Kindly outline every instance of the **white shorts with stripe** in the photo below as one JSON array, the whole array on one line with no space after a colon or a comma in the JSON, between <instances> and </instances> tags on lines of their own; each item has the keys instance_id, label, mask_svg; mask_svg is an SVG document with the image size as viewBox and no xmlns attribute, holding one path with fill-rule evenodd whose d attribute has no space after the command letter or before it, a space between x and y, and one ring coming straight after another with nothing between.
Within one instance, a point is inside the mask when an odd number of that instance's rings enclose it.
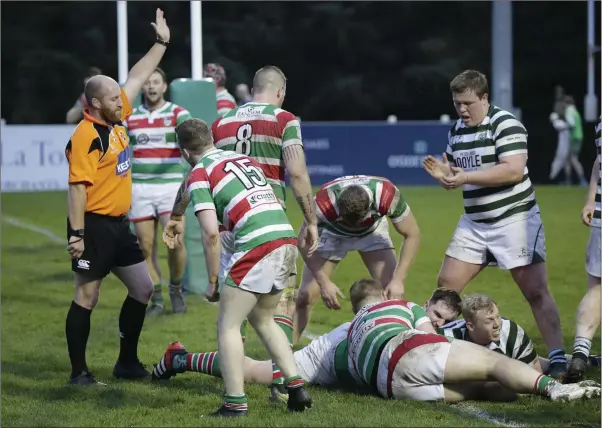
<instances>
[{"instance_id":1,"label":"white shorts with stripe","mask_svg":"<svg viewBox=\"0 0 602 428\"><path fill-rule=\"evenodd\" d=\"M451 345L448 339L441 335L431 334L416 330L408 330L392 338L383 350L379 363L377 375L377 385L378 391L383 397L401 400L430 401L444 400L444 389L443 385L445 368Z\"/></svg>"},{"instance_id":2,"label":"white shorts with stripe","mask_svg":"<svg viewBox=\"0 0 602 428\"><path fill-rule=\"evenodd\" d=\"M298 251L295 238L283 239L268 242L248 251L233 252L234 244L234 235L229 232L221 232L221 238L222 246L220 260L220 271L219 282L220 286L227 285L237 287L250 292L261 294L265 294L277 291L281 291L286 288L298 255Z\"/></svg>"},{"instance_id":3,"label":"white shorts with stripe","mask_svg":"<svg viewBox=\"0 0 602 428\"><path fill-rule=\"evenodd\" d=\"M545 236L539 209L536 205L526 217L519 216L503 220L501 225L493 225L474 222L464 215L460 219L450 243L446 251L446 255L467 263L482 265L495 261L500 269L506 270L529 265L535 262L546 260Z\"/></svg>"},{"instance_id":4,"label":"white shorts with stripe","mask_svg":"<svg viewBox=\"0 0 602 428\"><path fill-rule=\"evenodd\" d=\"M586 272L591 275L600 278L601 276L601 259L602 255L601 248L601 228L593 226L590 229L590 235L586 251Z\"/></svg>"},{"instance_id":5,"label":"white shorts with stripe","mask_svg":"<svg viewBox=\"0 0 602 428\"><path fill-rule=\"evenodd\" d=\"M389 231L389 223L387 219L383 218L375 230L371 233L362 237L353 237L336 234L324 228L320 228L319 235L318 246L316 251L321 259L333 261L339 261L344 259L347 253L355 251L363 252L367 252L386 249L395 249Z\"/></svg>"},{"instance_id":6,"label":"white shorts with stripe","mask_svg":"<svg viewBox=\"0 0 602 428\"><path fill-rule=\"evenodd\" d=\"M174 203L181 183L150 184L142 183L132 183L132 199L131 208L129 214L129 220L134 223L153 219L157 219L162 215L170 214L173 208Z\"/></svg>"}]
</instances>

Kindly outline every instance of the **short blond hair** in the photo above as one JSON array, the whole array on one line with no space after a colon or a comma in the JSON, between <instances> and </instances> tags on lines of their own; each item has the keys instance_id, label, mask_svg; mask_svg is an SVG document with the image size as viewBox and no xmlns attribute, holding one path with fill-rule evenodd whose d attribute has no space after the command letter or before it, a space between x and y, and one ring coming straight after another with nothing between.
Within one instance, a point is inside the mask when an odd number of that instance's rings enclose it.
<instances>
[{"instance_id":1,"label":"short blond hair","mask_svg":"<svg viewBox=\"0 0 602 428\"><path fill-rule=\"evenodd\" d=\"M494 306L498 306L496 302L486 294L472 294L464 298L462 302L462 314L465 320L473 320L477 312L484 310L487 310L488 312L493 311Z\"/></svg>"}]
</instances>

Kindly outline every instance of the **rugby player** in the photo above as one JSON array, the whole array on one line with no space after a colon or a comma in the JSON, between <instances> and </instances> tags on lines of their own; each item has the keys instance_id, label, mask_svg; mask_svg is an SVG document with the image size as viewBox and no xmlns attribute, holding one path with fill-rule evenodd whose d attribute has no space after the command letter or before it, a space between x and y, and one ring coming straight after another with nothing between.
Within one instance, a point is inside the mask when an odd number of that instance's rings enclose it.
<instances>
[{"instance_id":1,"label":"rugby player","mask_svg":"<svg viewBox=\"0 0 602 428\"><path fill-rule=\"evenodd\" d=\"M587 367L587 361L591 346L593 337L600 324L600 315L601 263L601 180L600 176L601 154L601 146L602 142L601 133L602 122L597 124L595 142L597 150L597 157L592 170L587 201L582 211L582 221L585 225L590 227L590 235L586 251L586 271L588 275L588 291L582 299L578 308L573 349L573 358L569 366L565 382L576 382L582 379Z\"/></svg>"},{"instance_id":2,"label":"rugby player","mask_svg":"<svg viewBox=\"0 0 602 428\"><path fill-rule=\"evenodd\" d=\"M300 375L308 384L335 387L343 386L353 388L356 382L349 376L346 343L347 332L351 323L347 322L312 341L305 347L293 353ZM161 360L154 367L152 374L153 380L165 380L186 371L202 373L221 378L221 365L219 352L188 353L180 342L174 342L169 345ZM425 305L425 310L434 326L439 327L447 322L455 320L461 311L461 300L456 291L437 288ZM246 357L244 365L244 372L245 382L251 382L269 385L273 382L272 364L270 360L259 361Z\"/></svg>"},{"instance_id":3,"label":"rugby player","mask_svg":"<svg viewBox=\"0 0 602 428\"><path fill-rule=\"evenodd\" d=\"M343 296L338 288L331 282L330 278L337 265L349 252L358 251L371 276L384 285L388 299L399 299L403 297L405 279L420 244L420 231L410 208L396 186L385 178L362 175L341 177L323 185L315 196L316 211L318 216L319 238L318 248L313 255L307 256L301 246L300 249L306 263L296 305L295 328L295 343L299 340L309 321L310 313L322 290L336 289L338 295ZM385 217L390 218L395 230L405 238L397 261L392 240L389 233L389 224ZM334 309L340 309L336 294L331 297L323 295L325 306Z\"/></svg>"},{"instance_id":4,"label":"rugby player","mask_svg":"<svg viewBox=\"0 0 602 428\"><path fill-rule=\"evenodd\" d=\"M274 321L273 316L290 275L291 268L298 254L296 234L270 185L258 164L248 156L215 148L210 130L205 122L199 119L188 119L176 127L177 138L184 157L194 167L182 185L164 235L168 247L173 248L181 241L183 229L182 218L189 198L193 205L202 233L202 239L209 280L206 293L210 301L219 300L218 333L218 346L222 359L222 372L226 389L224 403L215 414L221 416L247 416L247 400L244 390L244 349L239 326L247 317L285 378L284 385L288 393L288 410L302 411L311 406L312 401L298 372L293 355L285 334ZM220 244L218 223L224 226L233 239L233 246L229 249L229 259L220 268ZM218 289L218 277L222 288Z\"/></svg>"},{"instance_id":5,"label":"rugby player","mask_svg":"<svg viewBox=\"0 0 602 428\"><path fill-rule=\"evenodd\" d=\"M387 300L381 284L372 279L362 279L353 284L350 291L350 297L355 316L348 330L347 343L350 374L360 383L386 398L403 399L422 401L443 401L447 403L505 396L504 389L523 394L535 394L555 400L572 400L600 395L600 385L590 381L577 384L563 385L551 377L543 375L528 365L467 341L450 339L435 333L434 328L424 310L417 305L406 301ZM498 383L487 382L494 380Z\"/></svg>"},{"instance_id":6,"label":"rugby player","mask_svg":"<svg viewBox=\"0 0 602 428\"><path fill-rule=\"evenodd\" d=\"M551 363L548 373L554 377L562 377L566 372L566 363L558 308L549 290L545 264L546 253L543 226L534 190L529 178L527 166L527 130L511 113L489 104L487 79L481 72L467 69L454 78L450 85L455 107L460 117L449 131L447 149L441 162L430 155L424 161L425 170L447 189L463 188L464 211L446 252L438 278L438 284L460 292L491 262L496 262L500 268L510 270L511 275L529 304L548 350Z\"/></svg>"},{"instance_id":7,"label":"rugby player","mask_svg":"<svg viewBox=\"0 0 602 428\"><path fill-rule=\"evenodd\" d=\"M205 66L203 73L204 77L212 78L216 85L217 112L220 117L224 115L237 106L235 98L228 91L225 86L226 82L226 76L225 69L220 64L210 63Z\"/></svg>"},{"instance_id":8,"label":"rugby player","mask_svg":"<svg viewBox=\"0 0 602 428\"><path fill-rule=\"evenodd\" d=\"M293 193L308 226L300 235L300 240L306 240L310 253L317 247L317 221L310 178L307 171L299 121L293 114L281 108L286 94L286 76L277 66L265 66L256 72L253 81L253 98L251 102L230 111L213 123L211 128L216 148L234 151L248 156L258 163L282 206L286 210L285 170L288 176ZM274 317L279 326L285 331L291 347L293 346L293 319L295 308L296 260L291 259L290 276L280 304ZM221 234L222 248L224 254L223 269L233 251L233 235L224 230ZM274 384L270 389L270 401L277 402L285 397L282 383L284 379L275 376ZM246 335L246 320L241 328L244 341ZM332 295L336 291L331 289L323 292ZM274 374L278 374L278 368L274 365Z\"/></svg>"},{"instance_id":9,"label":"rugby player","mask_svg":"<svg viewBox=\"0 0 602 428\"><path fill-rule=\"evenodd\" d=\"M91 314L98 301L100 288L104 278L112 272L123 282L128 291L119 316L120 352L112 374L118 378L143 378L151 375L138 359L138 342L144 322L147 305L154 287L145 260L136 237L131 231L127 216L131 203L132 185L129 141L123 123L132 112L129 100L135 99L140 90L158 65L165 52L170 39L170 32L161 10L156 9L156 22L151 24L156 32L157 40L147 54L133 66L123 87L108 76L98 75L88 80L84 90L89 107L84 113L84 119L79 123L67 145L65 153L69 164L69 178L67 231L68 251L71 257L75 283L75 294L66 318L66 337L71 366L70 384L89 385L98 383L86 364L86 350L90 329Z\"/></svg>"},{"instance_id":10,"label":"rugby player","mask_svg":"<svg viewBox=\"0 0 602 428\"><path fill-rule=\"evenodd\" d=\"M462 319L446 324L437 330L439 334L458 339L467 340L478 345L484 346L491 350L528 364L540 372L546 371L549 366L549 360L538 356L532 342L522 327L511 320L501 317L497 303L486 294L473 294L464 298L461 305ZM588 364L599 366L599 356L590 356Z\"/></svg>"},{"instance_id":11,"label":"rugby player","mask_svg":"<svg viewBox=\"0 0 602 428\"><path fill-rule=\"evenodd\" d=\"M134 227L154 284L154 292L146 315L158 315L164 313L164 302L162 294L161 275L157 260L156 233L158 222L164 227L169 218L176 194L185 174L181 159L181 154L175 136L174 127L191 117L189 111L164 99L168 86L166 76L162 69L156 68L142 88L144 103L136 108L125 123L133 150L132 169L132 203L129 218ZM186 264L186 251L183 245L168 251L168 263L170 276L169 292L173 313L184 313L186 308L181 288L181 282Z\"/></svg>"}]
</instances>

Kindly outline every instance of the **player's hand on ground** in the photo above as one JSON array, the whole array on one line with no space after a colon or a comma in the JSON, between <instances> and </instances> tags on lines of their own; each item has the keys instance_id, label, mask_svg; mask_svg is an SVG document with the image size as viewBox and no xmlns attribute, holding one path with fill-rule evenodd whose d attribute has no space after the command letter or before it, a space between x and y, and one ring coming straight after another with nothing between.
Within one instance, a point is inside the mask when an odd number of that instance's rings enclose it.
<instances>
[{"instance_id":1,"label":"player's hand on ground","mask_svg":"<svg viewBox=\"0 0 602 428\"><path fill-rule=\"evenodd\" d=\"M443 177L452 175L449 162L445 153L443 153L441 161L430 155L425 158L423 162L423 166L426 172L427 172L434 178L440 181Z\"/></svg>"},{"instance_id":2,"label":"player's hand on ground","mask_svg":"<svg viewBox=\"0 0 602 428\"><path fill-rule=\"evenodd\" d=\"M590 226L593 217L594 211L595 208L593 204L586 204L581 213L581 215L582 223L587 226Z\"/></svg>"},{"instance_id":3,"label":"player's hand on ground","mask_svg":"<svg viewBox=\"0 0 602 428\"><path fill-rule=\"evenodd\" d=\"M465 173L462 168L451 166L452 175L445 176L440 179L440 182L444 188L449 189L454 189L460 187L466 183L467 178Z\"/></svg>"},{"instance_id":4,"label":"player's hand on ground","mask_svg":"<svg viewBox=\"0 0 602 428\"><path fill-rule=\"evenodd\" d=\"M298 243L299 248L307 252L307 257L309 257L314 253L318 246L318 230L316 225L305 225L301 231L299 236Z\"/></svg>"},{"instance_id":5,"label":"player's hand on ground","mask_svg":"<svg viewBox=\"0 0 602 428\"><path fill-rule=\"evenodd\" d=\"M405 291L405 287L403 283L404 282L392 280L385 288L385 292L387 300L402 300L404 296Z\"/></svg>"},{"instance_id":6,"label":"player's hand on ground","mask_svg":"<svg viewBox=\"0 0 602 428\"><path fill-rule=\"evenodd\" d=\"M151 23L155 31L158 38L168 43L170 39L170 31L165 19L163 11L157 7L156 14L156 19L154 23Z\"/></svg>"},{"instance_id":7,"label":"player's hand on ground","mask_svg":"<svg viewBox=\"0 0 602 428\"><path fill-rule=\"evenodd\" d=\"M84 251L85 247L83 238L76 236L71 236L69 239L67 249L72 259L79 259L82 255Z\"/></svg>"},{"instance_id":8,"label":"player's hand on ground","mask_svg":"<svg viewBox=\"0 0 602 428\"><path fill-rule=\"evenodd\" d=\"M344 300L345 297L337 286L331 281L327 281L320 289L321 296L324 304L327 308L332 309L339 310L341 307L337 297L343 298Z\"/></svg>"},{"instance_id":9,"label":"player's hand on ground","mask_svg":"<svg viewBox=\"0 0 602 428\"><path fill-rule=\"evenodd\" d=\"M206 289L205 294L206 299L210 302L215 302L219 301L220 297L219 288L217 283L213 283L209 282Z\"/></svg>"},{"instance_id":10,"label":"player's hand on ground","mask_svg":"<svg viewBox=\"0 0 602 428\"><path fill-rule=\"evenodd\" d=\"M165 225L162 237L165 244L168 248L172 250L178 246L182 244L182 238L184 231L184 223L180 220L176 220L170 219L166 225Z\"/></svg>"}]
</instances>

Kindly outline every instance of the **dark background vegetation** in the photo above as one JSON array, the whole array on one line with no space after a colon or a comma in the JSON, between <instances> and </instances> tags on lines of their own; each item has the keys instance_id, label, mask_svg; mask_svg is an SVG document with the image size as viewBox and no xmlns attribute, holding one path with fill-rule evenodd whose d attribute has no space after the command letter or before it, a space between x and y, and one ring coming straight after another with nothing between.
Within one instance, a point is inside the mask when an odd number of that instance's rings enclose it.
<instances>
[{"instance_id":1,"label":"dark background vegetation","mask_svg":"<svg viewBox=\"0 0 602 428\"><path fill-rule=\"evenodd\" d=\"M266 64L279 65L287 75L289 82L285 106L306 121L383 120L392 113L402 120L437 119L443 112L455 116L448 89L450 79L465 68L474 68L491 75L491 2L225 2L203 1L203 57L205 62L219 62L227 69L229 90L240 82L250 83L255 70ZM1 6L2 88L1 113L8 123L32 124L63 123L65 114L82 90L82 77L87 66L96 65L106 74L117 77L116 2L24 2L2 1ZM557 135L547 120L553 104L555 85L559 84L576 97L578 107L582 109L586 85L586 61L587 3L579 1L553 2L513 2L514 58L514 104L522 109L522 118L530 134L530 167L535 178L544 181L555 149ZM154 38L151 23L156 6L164 10L172 32L172 42L161 65L170 79L190 76L190 7L188 2L130 2L128 8L130 67L148 50ZM585 140L582 157L588 173L594 158L593 124L585 123ZM600 95L600 58L597 54L596 91ZM600 17L600 5L597 1L596 14ZM595 34L600 35L599 18Z\"/></svg>"}]
</instances>

